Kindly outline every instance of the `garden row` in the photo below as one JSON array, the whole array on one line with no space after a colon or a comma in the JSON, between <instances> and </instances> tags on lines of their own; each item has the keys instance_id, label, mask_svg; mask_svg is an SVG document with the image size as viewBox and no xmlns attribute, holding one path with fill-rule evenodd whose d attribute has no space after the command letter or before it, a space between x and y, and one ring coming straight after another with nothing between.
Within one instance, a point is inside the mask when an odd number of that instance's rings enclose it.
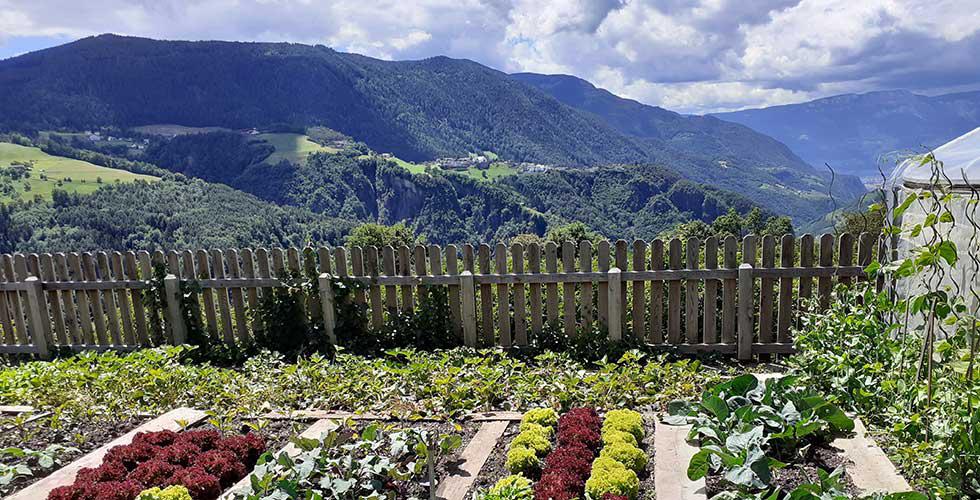
<instances>
[{"instance_id":1,"label":"garden row","mask_svg":"<svg viewBox=\"0 0 980 500\"><path fill-rule=\"evenodd\" d=\"M196 410L177 409L155 418L131 420L133 428L118 438L72 443L77 437L32 434L30 412L2 420L6 432L49 453L27 451L16 458L29 471L0 486L14 500L45 498L56 499L184 500L257 499L273 496L304 497L311 492L326 498L358 498L375 495L388 498L428 498L433 494L448 500L568 499L583 498L613 500L661 497L682 499L727 498L864 498L865 493L880 492L876 498L924 499L913 492L856 422L818 395L798 385L793 377L765 379L743 374L706 390L697 402L671 404L671 415L663 418L626 409L572 408L561 413L549 408L532 409L525 413L497 412L467 415L459 425L430 419L388 424L372 414L350 419L345 414L314 411L288 418L223 421ZM80 445L91 451L73 461Z\"/></svg>"},{"instance_id":2,"label":"garden row","mask_svg":"<svg viewBox=\"0 0 980 500\"><path fill-rule=\"evenodd\" d=\"M388 423L380 421L333 418L305 422L289 419L262 419L247 423L235 421L230 425L241 430L221 430L226 424L198 410L181 408L147 420L115 439L105 439L105 434L84 443L91 451L76 459L82 450L55 442L38 452L22 447L6 447L0 460L0 493L11 500L216 500L307 497L328 498L429 498L462 443L471 437L470 426L456 426L443 422ZM2 419L6 441L41 441L27 428L44 416L22 407L17 415ZM49 434L48 440L65 440L72 436Z\"/></svg>"}]
</instances>

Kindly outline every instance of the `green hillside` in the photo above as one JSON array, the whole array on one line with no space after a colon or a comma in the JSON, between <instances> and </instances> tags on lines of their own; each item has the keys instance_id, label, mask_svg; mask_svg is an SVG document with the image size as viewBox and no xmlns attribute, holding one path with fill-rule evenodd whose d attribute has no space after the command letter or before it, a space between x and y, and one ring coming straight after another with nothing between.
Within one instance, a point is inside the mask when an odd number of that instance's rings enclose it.
<instances>
[{"instance_id":1,"label":"green hillside","mask_svg":"<svg viewBox=\"0 0 980 500\"><path fill-rule=\"evenodd\" d=\"M284 160L294 163L301 163L306 161L307 157L310 153L319 152L336 153L340 151L336 148L320 145L310 140L308 136L300 134L288 133L266 133L256 135L255 137L273 146L275 150L266 160L267 163L278 163Z\"/></svg>"},{"instance_id":2,"label":"green hillside","mask_svg":"<svg viewBox=\"0 0 980 500\"><path fill-rule=\"evenodd\" d=\"M44 199L51 199L51 193L55 188L70 192L84 194L92 193L103 185L118 182L131 182L138 179L147 180L157 180L152 176L132 173L124 170L108 168L83 161L50 155L35 147L28 147L15 144L0 142L0 203L20 199L25 200L40 196ZM12 179L12 167L25 163L31 165L29 176L25 178L16 173L17 179Z\"/></svg>"}]
</instances>

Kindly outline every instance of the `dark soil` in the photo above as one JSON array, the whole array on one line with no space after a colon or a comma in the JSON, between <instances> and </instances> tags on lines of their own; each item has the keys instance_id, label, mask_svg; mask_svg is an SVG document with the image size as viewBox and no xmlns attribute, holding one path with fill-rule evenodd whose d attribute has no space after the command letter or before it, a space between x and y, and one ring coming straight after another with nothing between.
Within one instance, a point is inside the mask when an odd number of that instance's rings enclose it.
<instances>
[{"instance_id":1,"label":"dark soil","mask_svg":"<svg viewBox=\"0 0 980 500\"><path fill-rule=\"evenodd\" d=\"M639 499L649 499L651 500L656 498L654 473L655 469L655 416L646 413L643 418L645 435L644 440L640 443L640 447L645 451L648 457L648 463L646 469L639 474L640 483L639 494Z\"/></svg>"},{"instance_id":2,"label":"dark soil","mask_svg":"<svg viewBox=\"0 0 980 500\"><path fill-rule=\"evenodd\" d=\"M288 444L291 438L301 433L315 421L313 420L304 421L300 420L272 419L267 420L257 419L235 420L224 432L225 435L245 434L251 432L257 433L265 439L267 452L278 453L284 446ZM215 427L207 422L192 427L196 429L214 429ZM261 424L259 429L254 429L246 423Z\"/></svg>"},{"instance_id":3,"label":"dark soil","mask_svg":"<svg viewBox=\"0 0 980 500\"><path fill-rule=\"evenodd\" d=\"M846 466L844 457L839 450L828 445L821 445L812 447L805 463L793 463L784 468L773 470L773 477L772 486L779 487L783 492L788 492L803 484L819 482L818 469L830 472L842 465ZM725 484L720 475L710 475L705 478L709 498L725 490ZM846 493L854 496L859 492L847 475L843 474L840 479L841 485Z\"/></svg>"},{"instance_id":4,"label":"dark soil","mask_svg":"<svg viewBox=\"0 0 980 500\"><path fill-rule=\"evenodd\" d=\"M473 497L477 491L485 490L491 487L500 479L511 474L505 467L507 450L511 441L519 432L519 422L511 422L506 429L504 433L498 441L465 498L469 499Z\"/></svg>"},{"instance_id":5,"label":"dark soil","mask_svg":"<svg viewBox=\"0 0 980 500\"><path fill-rule=\"evenodd\" d=\"M7 465L27 464L32 470L33 476L20 476L4 487L0 488L0 496L15 492L49 475L56 470L131 430L150 419L149 417L134 417L121 420L54 421L49 417L44 417L25 424L15 425L13 419L9 418L0 419L0 449L9 447L39 451L53 444L75 448L75 450L60 453L56 455L56 465L50 469L41 469L34 458L14 458L7 456L0 457L3 463Z\"/></svg>"},{"instance_id":6,"label":"dark soil","mask_svg":"<svg viewBox=\"0 0 980 500\"><path fill-rule=\"evenodd\" d=\"M386 422L395 430L409 428L428 431L437 436L443 434L458 434L462 439L461 446L449 455L441 457L435 467L437 485L439 480L457 472L461 462L459 456L475 434L480 423L467 423L459 424L459 429L455 424L448 422L427 422ZM408 484L407 493L414 498L425 498L429 497L427 481L423 477L422 481L413 481Z\"/></svg>"}]
</instances>

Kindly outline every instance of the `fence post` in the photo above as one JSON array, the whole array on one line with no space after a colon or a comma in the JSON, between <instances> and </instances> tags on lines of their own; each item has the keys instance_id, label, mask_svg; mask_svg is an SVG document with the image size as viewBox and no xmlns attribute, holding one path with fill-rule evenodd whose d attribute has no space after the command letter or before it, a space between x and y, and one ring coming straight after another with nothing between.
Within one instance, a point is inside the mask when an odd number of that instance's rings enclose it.
<instances>
[{"instance_id":1,"label":"fence post","mask_svg":"<svg viewBox=\"0 0 980 500\"><path fill-rule=\"evenodd\" d=\"M181 304L180 281L178 277L173 274L168 274L164 280L167 305L167 318L171 328L174 345L183 345L186 341L186 328L181 311ZM220 290L221 293L225 293L225 290Z\"/></svg>"},{"instance_id":2,"label":"fence post","mask_svg":"<svg viewBox=\"0 0 980 500\"><path fill-rule=\"evenodd\" d=\"M738 271L738 295L737 314L738 322L737 335L738 339L737 350L737 356L740 361L752 360L752 346L754 335L753 313L754 299L754 285L753 266L748 263L742 263Z\"/></svg>"},{"instance_id":3,"label":"fence post","mask_svg":"<svg viewBox=\"0 0 980 500\"><path fill-rule=\"evenodd\" d=\"M607 272L608 282L608 322L607 326L608 330L608 338L612 341L618 341L622 340L623 311L622 290L622 279L621 270L617 267L613 267Z\"/></svg>"},{"instance_id":4,"label":"fence post","mask_svg":"<svg viewBox=\"0 0 980 500\"><path fill-rule=\"evenodd\" d=\"M49 351L47 341L51 333L49 314L41 281L35 276L30 276L24 280L29 289L27 290L31 341L39 357L46 360L49 356Z\"/></svg>"},{"instance_id":5,"label":"fence post","mask_svg":"<svg viewBox=\"0 0 980 500\"><path fill-rule=\"evenodd\" d=\"M476 299L475 294L475 286L473 274L468 270L462 272L459 277L460 281L461 298L462 302L461 307L461 313L463 326L464 340L464 344L469 347L476 347L477 343Z\"/></svg>"},{"instance_id":6,"label":"fence post","mask_svg":"<svg viewBox=\"0 0 980 500\"><path fill-rule=\"evenodd\" d=\"M323 273L319 275L318 283L324 330L331 344L336 344L335 328L336 324L334 297L331 275L327 273Z\"/></svg>"}]
</instances>

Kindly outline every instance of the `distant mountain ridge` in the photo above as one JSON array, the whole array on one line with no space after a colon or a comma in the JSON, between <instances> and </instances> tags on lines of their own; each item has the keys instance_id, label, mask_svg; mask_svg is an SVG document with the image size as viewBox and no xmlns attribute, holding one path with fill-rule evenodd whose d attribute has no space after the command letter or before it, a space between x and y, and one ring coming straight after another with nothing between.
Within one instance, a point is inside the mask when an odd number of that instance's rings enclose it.
<instances>
[{"instance_id":1,"label":"distant mountain ridge","mask_svg":"<svg viewBox=\"0 0 980 500\"><path fill-rule=\"evenodd\" d=\"M649 164L672 169L690 179L739 192L774 211L805 221L829 211L828 180L773 139L711 117L687 117L605 94L603 106L594 107L525 80L469 61L438 57L417 61L384 61L318 46L283 43L187 42L102 35L0 61L0 129L79 129L109 125L124 127L160 123L238 128L283 124L293 126L324 125L362 141L376 151L389 152L407 160L423 160L489 150L506 159L575 166ZM838 198L853 198L862 188L855 181L835 183Z\"/></svg>"},{"instance_id":2,"label":"distant mountain ridge","mask_svg":"<svg viewBox=\"0 0 980 500\"><path fill-rule=\"evenodd\" d=\"M879 157L894 152L920 152L925 148L934 148L980 125L980 91L931 96L920 95L904 90L895 90L833 96L803 103L715 114L718 118L743 124L777 139L785 144L803 159L814 165L829 164L841 173L868 176L876 176ZM882 166L887 174L894 165L886 160Z\"/></svg>"},{"instance_id":3,"label":"distant mountain ridge","mask_svg":"<svg viewBox=\"0 0 980 500\"><path fill-rule=\"evenodd\" d=\"M598 118L618 131L659 150L667 151L675 157L683 157L695 152L714 161L698 163L681 172L695 181L718 185L742 193L767 206L775 201L783 212L797 212L801 206L812 201L812 197L826 194L826 174L814 169L783 144L746 126L709 116L685 115L617 96L582 79L568 75L546 75L531 73L515 73L511 77L540 89L565 104ZM838 179L836 195L841 199L853 199L863 191L853 178ZM797 190L780 192L771 188L780 185Z\"/></svg>"}]
</instances>

